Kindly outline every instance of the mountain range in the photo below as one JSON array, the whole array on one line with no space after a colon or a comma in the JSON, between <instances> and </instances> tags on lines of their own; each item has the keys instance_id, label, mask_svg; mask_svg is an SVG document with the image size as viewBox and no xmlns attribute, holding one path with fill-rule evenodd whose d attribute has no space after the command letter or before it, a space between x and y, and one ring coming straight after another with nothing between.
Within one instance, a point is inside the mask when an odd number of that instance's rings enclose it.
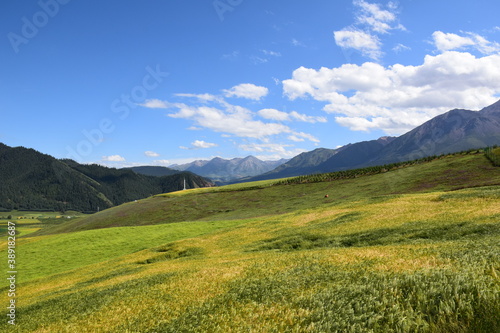
<instances>
[{"instance_id":1,"label":"mountain range","mask_svg":"<svg viewBox=\"0 0 500 333\"><path fill-rule=\"evenodd\" d=\"M263 161L253 156L248 156L244 158L223 159L219 157L209 160L197 160L190 163L178 165L179 164L171 165L169 168L184 171L189 171L210 179L216 182L223 183L237 179L259 175L265 173L274 169L278 166L288 161L285 159L274 161Z\"/></svg>"},{"instance_id":2,"label":"mountain range","mask_svg":"<svg viewBox=\"0 0 500 333\"><path fill-rule=\"evenodd\" d=\"M398 137L383 137L378 139L351 144L335 149L329 149L321 148L298 155L275 169L261 175L244 179L244 181L249 181L288 177L309 174L329 172L387 164L454 152L485 147L495 145L500 145L500 100L495 103L478 111L455 109L435 117L412 130Z\"/></svg>"},{"instance_id":3,"label":"mountain range","mask_svg":"<svg viewBox=\"0 0 500 333\"><path fill-rule=\"evenodd\" d=\"M0 142L0 210L22 209L27 210L73 210L90 212L153 195L182 189L185 179L187 188L214 186L213 182L248 181L279 178L318 173L330 172L405 161L435 155L486 147L500 144L500 101L478 111L455 109L434 118L398 137L382 137L376 140L365 141L346 145L336 149L320 148L300 154L290 160L262 161L253 156L230 159L215 158L208 161L197 161L181 165L174 165L169 168L148 166L118 169L96 165L80 164L72 160L60 160L32 149L21 147L12 148Z\"/></svg>"},{"instance_id":4,"label":"mountain range","mask_svg":"<svg viewBox=\"0 0 500 333\"><path fill-rule=\"evenodd\" d=\"M118 169L95 165L80 164L72 160L60 160L32 149L21 147L10 147L0 142L0 210L8 211L13 210L55 210L60 211L73 210L85 212L92 212L156 194L181 190L185 179L187 188L214 186L211 182L190 172L179 172L168 176L156 177L143 175L127 169Z\"/></svg>"}]
</instances>

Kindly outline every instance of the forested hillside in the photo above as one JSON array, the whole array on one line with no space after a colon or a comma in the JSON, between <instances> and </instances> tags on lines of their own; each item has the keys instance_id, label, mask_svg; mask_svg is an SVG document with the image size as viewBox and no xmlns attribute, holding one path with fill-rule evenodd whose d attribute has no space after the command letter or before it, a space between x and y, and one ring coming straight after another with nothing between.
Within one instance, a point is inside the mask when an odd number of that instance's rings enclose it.
<instances>
[{"instance_id":1,"label":"forested hillside","mask_svg":"<svg viewBox=\"0 0 500 333\"><path fill-rule=\"evenodd\" d=\"M0 143L0 209L6 211L15 209L30 210L53 210L58 211L73 210L87 212L92 212L130 201L161 193L176 191L183 188L184 178L187 188L211 186L210 181L189 172L180 173L170 176L156 177L137 174L131 170L110 168L98 165L83 165L71 160L59 160L31 149L20 147L12 148Z\"/></svg>"}]
</instances>

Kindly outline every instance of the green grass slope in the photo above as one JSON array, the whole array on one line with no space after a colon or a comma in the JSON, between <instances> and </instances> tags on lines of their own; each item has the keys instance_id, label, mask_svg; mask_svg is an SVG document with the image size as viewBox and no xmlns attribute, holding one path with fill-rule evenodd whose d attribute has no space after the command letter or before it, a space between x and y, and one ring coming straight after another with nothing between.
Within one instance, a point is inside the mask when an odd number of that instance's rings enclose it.
<instances>
[{"instance_id":1,"label":"green grass slope","mask_svg":"<svg viewBox=\"0 0 500 333\"><path fill-rule=\"evenodd\" d=\"M179 192L124 205L91 217L68 223L69 230L58 224L59 232L37 236L33 233L18 239L19 282L16 288L17 326L10 326L5 319L0 324L0 330L18 332L494 332L500 331L500 170L481 154L447 156L435 161L374 175L328 182L273 186L268 182L234 185L221 188ZM6 281L0 285L0 304L8 304ZM113 227L135 220L142 225ZM6 242L1 242L2 256L6 258Z\"/></svg>"},{"instance_id":2,"label":"green grass slope","mask_svg":"<svg viewBox=\"0 0 500 333\"><path fill-rule=\"evenodd\" d=\"M79 220L63 224L55 228L42 230L35 235L63 232L69 232L101 228L158 224L186 221L212 221L248 218L281 214L321 206L334 206L345 201L369 200L373 197L440 190L454 190L462 188L491 185L500 185L500 173L482 153L471 152L445 156L430 162L404 167L374 175L336 181L284 186L272 186L278 182L273 180L231 185L218 188L206 188L160 195L115 207ZM328 199L323 198L328 193Z\"/></svg>"}]
</instances>

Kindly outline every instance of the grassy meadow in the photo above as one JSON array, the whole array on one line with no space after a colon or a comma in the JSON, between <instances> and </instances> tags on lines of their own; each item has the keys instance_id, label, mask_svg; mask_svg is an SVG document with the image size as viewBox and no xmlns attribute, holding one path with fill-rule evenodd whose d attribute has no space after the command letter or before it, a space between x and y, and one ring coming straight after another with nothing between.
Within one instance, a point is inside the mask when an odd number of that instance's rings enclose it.
<instances>
[{"instance_id":1,"label":"grassy meadow","mask_svg":"<svg viewBox=\"0 0 500 333\"><path fill-rule=\"evenodd\" d=\"M38 230L17 236L18 276L16 294L16 326L8 325L4 309L0 330L11 332L470 332L499 332L500 327L500 170L479 151L441 157L429 162L397 168L380 173L330 181L277 185L276 180L170 193L121 205L96 214L42 226ZM1 280L0 303L9 304L7 280ZM3 272L7 261L6 236L0 240Z\"/></svg>"}]
</instances>

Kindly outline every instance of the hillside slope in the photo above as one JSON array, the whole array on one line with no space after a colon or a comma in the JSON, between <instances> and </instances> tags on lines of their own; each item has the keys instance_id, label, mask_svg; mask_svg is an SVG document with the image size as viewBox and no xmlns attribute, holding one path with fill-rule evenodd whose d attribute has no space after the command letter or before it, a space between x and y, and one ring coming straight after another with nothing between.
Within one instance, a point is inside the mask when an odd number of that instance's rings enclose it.
<instances>
[{"instance_id":1,"label":"hillside slope","mask_svg":"<svg viewBox=\"0 0 500 333\"><path fill-rule=\"evenodd\" d=\"M322 148L303 153L276 169L264 174L246 180L274 179L284 177L330 172L407 161L430 156L481 148L500 144L500 99L499 101L479 111L463 110L456 109L440 115L430 120L408 132L398 137L383 137L379 139L351 144L334 150ZM325 157L318 164L318 156Z\"/></svg>"},{"instance_id":2,"label":"hillside slope","mask_svg":"<svg viewBox=\"0 0 500 333\"><path fill-rule=\"evenodd\" d=\"M199 176L186 172L164 177L154 177L137 174L131 170L109 168L98 165L83 165L71 160L58 160L53 157L34 150L21 147L12 148L0 143L0 209L9 211L15 209L64 211L68 210L85 211L97 211L127 202L156 194L180 190L185 178L188 188L211 186L211 182Z\"/></svg>"},{"instance_id":3,"label":"hillside slope","mask_svg":"<svg viewBox=\"0 0 500 333\"><path fill-rule=\"evenodd\" d=\"M353 167L362 165L365 161L375 159L387 145L396 138L391 137L383 137L379 139L361 142L345 146L338 154L336 154L317 166L315 170L316 172L326 172L344 170L352 169Z\"/></svg>"},{"instance_id":4,"label":"hillside slope","mask_svg":"<svg viewBox=\"0 0 500 333\"><path fill-rule=\"evenodd\" d=\"M496 167L480 152L471 152L467 154L459 154L446 156L427 163L405 167L379 174L350 179L312 184L281 186L272 186L276 181L265 181L232 185L218 188L210 188L184 191L152 197L118 206L82 219L69 222L51 229L41 230L38 234L84 230L99 228L170 223L185 221L212 221L249 218L287 213L312 207L334 205L340 202L367 200L372 197L439 190L444 191L470 187L500 185L500 168ZM328 198L323 197L328 194Z\"/></svg>"},{"instance_id":5,"label":"hillside slope","mask_svg":"<svg viewBox=\"0 0 500 333\"><path fill-rule=\"evenodd\" d=\"M164 176L168 176L179 173L179 170L176 170L165 167L157 166L136 166L138 167L133 167L127 168L139 174L150 176L154 176L159 177Z\"/></svg>"},{"instance_id":6,"label":"hillside slope","mask_svg":"<svg viewBox=\"0 0 500 333\"><path fill-rule=\"evenodd\" d=\"M317 167L343 149L334 149L318 148L312 151L301 153L285 163L268 172L256 176L240 180L243 181L253 181L269 179L274 179L295 176L303 174L313 173L318 170Z\"/></svg>"},{"instance_id":7,"label":"hillside slope","mask_svg":"<svg viewBox=\"0 0 500 333\"><path fill-rule=\"evenodd\" d=\"M109 228L40 236L28 235L17 240L19 279L16 290L17 325L9 326L6 320L0 322L0 330L12 332L311 332L498 332L500 328L500 305L498 277L500 270L500 167L494 168L481 153L450 156L380 174L327 182L274 186L269 181L216 188L177 192L143 200L137 206L130 203L108 210L109 223L120 222L120 218L142 224L155 217L169 219L169 210L183 214L184 222L139 226ZM212 215L192 221L196 210L212 211ZM7 256L6 238L0 242L0 255ZM0 303L9 304L8 292L0 294ZM4 279L0 286L5 292L9 281ZM141 203L149 205L147 210L141 208ZM8 271L4 260L0 267ZM225 214L232 214L231 219L225 220Z\"/></svg>"},{"instance_id":8,"label":"hillside slope","mask_svg":"<svg viewBox=\"0 0 500 333\"><path fill-rule=\"evenodd\" d=\"M434 155L445 154L458 151L473 149L500 144L500 100L498 102L479 111L462 110L458 109L447 112L430 120L409 132L397 138L389 144L380 152L378 156L367 161L364 165L377 165L414 159Z\"/></svg>"}]
</instances>

